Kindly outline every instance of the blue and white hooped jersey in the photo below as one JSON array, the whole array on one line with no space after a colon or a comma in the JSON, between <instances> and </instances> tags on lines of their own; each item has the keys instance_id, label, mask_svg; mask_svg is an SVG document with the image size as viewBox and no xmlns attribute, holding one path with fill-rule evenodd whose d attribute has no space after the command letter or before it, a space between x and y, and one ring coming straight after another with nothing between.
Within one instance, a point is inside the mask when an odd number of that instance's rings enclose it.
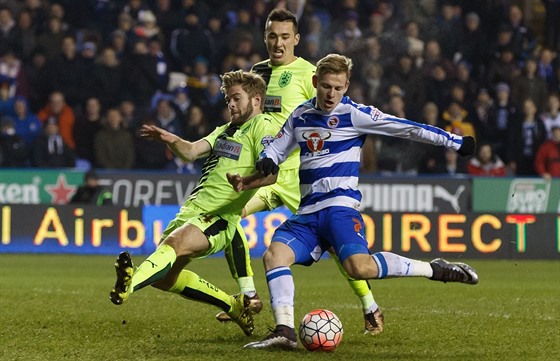
<instances>
[{"instance_id":1,"label":"blue and white hooped jersey","mask_svg":"<svg viewBox=\"0 0 560 361\"><path fill-rule=\"evenodd\" d=\"M311 213L332 206L345 206L357 209L361 200L361 194L358 189L359 172L361 149L368 133L398 137L459 150L462 143L462 137L432 126L415 122L384 113L374 107L355 103L349 98L345 96L336 108L327 113L315 107L316 97L304 103L294 110L274 140L262 151L261 156L270 158L278 164L282 163L296 147L300 147L300 167L299 174L300 180L301 202L297 213L302 214Z\"/></svg>"}]
</instances>

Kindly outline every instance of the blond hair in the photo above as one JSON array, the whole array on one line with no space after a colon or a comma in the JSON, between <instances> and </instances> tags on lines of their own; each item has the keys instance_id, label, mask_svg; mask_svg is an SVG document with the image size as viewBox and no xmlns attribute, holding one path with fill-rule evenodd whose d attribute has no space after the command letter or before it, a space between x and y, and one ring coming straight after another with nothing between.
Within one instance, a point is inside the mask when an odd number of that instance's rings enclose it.
<instances>
[{"instance_id":1,"label":"blond hair","mask_svg":"<svg viewBox=\"0 0 560 361\"><path fill-rule=\"evenodd\" d=\"M316 75L320 78L326 74L335 74L346 73L348 81L350 79L352 67L353 67L352 60L345 56L337 54L329 54L318 61L316 65Z\"/></svg>"},{"instance_id":2,"label":"blond hair","mask_svg":"<svg viewBox=\"0 0 560 361\"><path fill-rule=\"evenodd\" d=\"M239 85L248 94L249 100L259 95L261 98L261 111L264 107L264 100L266 92L266 83L260 75L254 73L246 72L242 70L228 72L221 76L222 81L221 92L225 95L232 86Z\"/></svg>"}]
</instances>

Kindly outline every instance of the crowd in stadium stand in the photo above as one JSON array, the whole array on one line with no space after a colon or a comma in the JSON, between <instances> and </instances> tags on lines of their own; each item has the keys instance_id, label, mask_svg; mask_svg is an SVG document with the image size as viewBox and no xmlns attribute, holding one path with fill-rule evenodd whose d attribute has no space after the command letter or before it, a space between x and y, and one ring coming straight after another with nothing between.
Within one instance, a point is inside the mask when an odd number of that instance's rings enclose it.
<instances>
[{"instance_id":1,"label":"crowd in stadium stand","mask_svg":"<svg viewBox=\"0 0 560 361\"><path fill-rule=\"evenodd\" d=\"M0 163L2 167L75 167L79 169L154 169L183 173L200 173L201 162L186 164L172 155L162 144L141 139L137 130L143 123L156 124L189 140L197 140L227 120L226 104L220 91L220 73L238 69L250 70L253 64L268 57L262 36L268 12L276 7L286 7L299 17L301 38L295 54L314 62L332 51L352 57L355 66L348 93L354 101L372 105L397 116L442 127L454 133L474 136L480 146L475 157L464 159L444 150L398 139L370 136L364 147L362 171L380 175L439 174L557 176L560 146L552 134L560 127L560 0L516 1L263 0L231 1L209 0L0 0ZM524 19L527 6L541 7L545 14L537 32ZM554 153L536 168L535 158L543 144Z\"/></svg>"}]
</instances>

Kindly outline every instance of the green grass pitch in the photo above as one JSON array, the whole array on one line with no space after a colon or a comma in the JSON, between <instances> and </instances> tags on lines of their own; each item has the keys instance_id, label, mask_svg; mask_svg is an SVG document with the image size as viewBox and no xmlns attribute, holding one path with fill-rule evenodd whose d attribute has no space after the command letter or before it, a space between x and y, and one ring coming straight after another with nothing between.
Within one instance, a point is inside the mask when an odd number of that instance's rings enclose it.
<instances>
[{"instance_id":1,"label":"green grass pitch","mask_svg":"<svg viewBox=\"0 0 560 361\"><path fill-rule=\"evenodd\" d=\"M134 293L123 306L115 306L110 302L108 294L114 282L113 257L102 256L54 255L13 255L1 254L0 259L0 360L299 360L560 360L560 261L514 261L474 260L469 262L480 274L479 285L445 284L422 279L394 279L370 282L376 299L385 314L386 331L378 336L363 335L363 320L359 302L338 272L332 260L323 260L311 267L292 267L296 285L296 323L313 308L328 308L338 315L344 325L344 338L338 349L330 353L315 353L306 351L301 347L298 351L245 350L241 347L249 341L262 338L273 321L268 302L268 293L260 260L253 260L256 284L266 308L256 318L255 336L245 337L235 324L221 324L214 320L217 309L150 288ZM192 262L191 269L228 292L235 293L237 286L231 278L224 259L215 258Z\"/></svg>"}]
</instances>

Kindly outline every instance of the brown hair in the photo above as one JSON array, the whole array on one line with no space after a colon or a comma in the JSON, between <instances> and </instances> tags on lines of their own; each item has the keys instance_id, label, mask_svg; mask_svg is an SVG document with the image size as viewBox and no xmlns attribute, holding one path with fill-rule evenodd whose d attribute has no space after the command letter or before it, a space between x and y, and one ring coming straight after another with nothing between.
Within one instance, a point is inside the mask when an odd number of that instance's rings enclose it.
<instances>
[{"instance_id":1,"label":"brown hair","mask_svg":"<svg viewBox=\"0 0 560 361\"><path fill-rule=\"evenodd\" d=\"M295 15L289 11L284 9L273 9L269 14L266 21L265 31L270 21L274 21L283 22L288 21L292 23L293 25L294 34L298 34L298 22Z\"/></svg>"},{"instance_id":2,"label":"brown hair","mask_svg":"<svg viewBox=\"0 0 560 361\"><path fill-rule=\"evenodd\" d=\"M222 85L220 89L223 94L226 94L230 87L237 85L241 85L242 89L248 94L249 100L259 95L262 99L261 106L262 109L264 106L264 100L266 92L266 83L260 75L254 73L246 72L242 70L228 72L221 76L222 81Z\"/></svg>"},{"instance_id":3,"label":"brown hair","mask_svg":"<svg viewBox=\"0 0 560 361\"><path fill-rule=\"evenodd\" d=\"M352 60L345 56L337 54L329 54L318 61L316 65L316 74L319 78L326 74L333 74L346 73L348 81L350 79L352 67L353 67Z\"/></svg>"}]
</instances>

